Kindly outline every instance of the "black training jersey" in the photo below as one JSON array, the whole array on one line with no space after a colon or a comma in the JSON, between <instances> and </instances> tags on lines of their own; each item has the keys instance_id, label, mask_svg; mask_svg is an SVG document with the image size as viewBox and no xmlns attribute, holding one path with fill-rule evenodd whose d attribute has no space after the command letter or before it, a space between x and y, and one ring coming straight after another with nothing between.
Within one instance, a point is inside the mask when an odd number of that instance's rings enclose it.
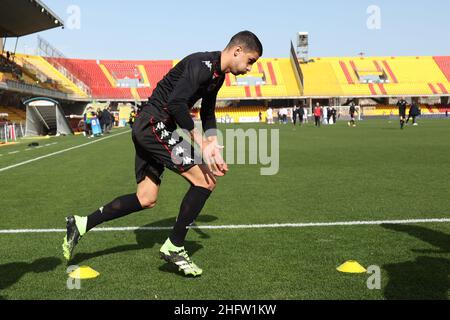
<instances>
[{"instance_id":1,"label":"black training jersey","mask_svg":"<svg viewBox=\"0 0 450 320\"><path fill-rule=\"evenodd\" d=\"M405 100L402 100L398 101L397 105L399 109L399 113L400 115L404 115L406 113L407 103Z\"/></svg>"},{"instance_id":2,"label":"black training jersey","mask_svg":"<svg viewBox=\"0 0 450 320\"><path fill-rule=\"evenodd\" d=\"M199 99L203 99L200 111L200 115L204 131L216 128L215 107L217 94L223 84L226 75L221 70L221 51L211 52L195 53L186 57L181 61L172 69L168 73L158 84L149 100L149 104L154 107L167 110L170 115L181 128L191 131L194 127L194 123L190 114L190 110Z\"/></svg>"}]
</instances>

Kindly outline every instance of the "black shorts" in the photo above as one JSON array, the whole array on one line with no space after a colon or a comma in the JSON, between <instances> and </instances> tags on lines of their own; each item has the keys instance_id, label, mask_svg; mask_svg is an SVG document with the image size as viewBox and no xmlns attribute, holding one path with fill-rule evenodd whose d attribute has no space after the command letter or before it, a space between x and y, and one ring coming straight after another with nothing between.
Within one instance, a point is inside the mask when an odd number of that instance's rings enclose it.
<instances>
[{"instance_id":1,"label":"black shorts","mask_svg":"<svg viewBox=\"0 0 450 320\"><path fill-rule=\"evenodd\" d=\"M165 111L147 104L136 119L132 129L132 137L134 144L136 153L135 162L135 169L136 181L138 184L148 177L157 184L161 184L162 177L165 167L179 174L187 171L202 161L201 157L194 149L191 143L185 140L175 132L177 128L175 123L166 111Z\"/></svg>"}]
</instances>

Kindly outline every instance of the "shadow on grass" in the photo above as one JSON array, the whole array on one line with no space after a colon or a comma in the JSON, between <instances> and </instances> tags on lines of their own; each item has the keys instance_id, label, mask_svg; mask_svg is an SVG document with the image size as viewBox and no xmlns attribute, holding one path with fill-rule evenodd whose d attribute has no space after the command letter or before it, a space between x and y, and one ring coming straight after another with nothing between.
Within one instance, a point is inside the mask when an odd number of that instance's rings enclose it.
<instances>
[{"instance_id":1,"label":"shadow on grass","mask_svg":"<svg viewBox=\"0 0 450 320\"><path fill-rule=\"evenodd\" d=\"M450 253L450 235L442 232L436 231L419 226L403 225L383 225L384 228L398 232L402 232L432 245L438 250L422 250L414 249L411 251L420 254L414 261L409 261L393 264L387 264L382 267L387 271L390 280L384 290L384 297L387 299L421 299L448 300L448 292L450 288L450 282L449 278L450 272L450 260L445 258L423 256L423 254L445 254Z\"/></svg>"},{"instance_id":2,"label":"shadow on grass","mask_svg":"<svg viewBox=\"0 0 450 320\"><path fill-rule=\"evenodd\" d=\"M54 257L47 257L38 259L33 262L29 263L25 262L17 262L0 265L0 291L8 288L18 282L22 277L28 273L44 273L49 272L55 270L61 263L62 265L62 260ZM0 300L7 299L0 295Z\"/></svg>"},{"instance_id":3,"label":"shadow on grass","mask_svg":"<svg viewBox=\"0 0 450 320\"><path fill-rule=\"evenodd\" d=\"M156 245L160 246L165 242L171 230L135 230L136 240L137 244L131 244L113 247L103 250L90 253L77 253L70 262L71 265L79 265L84 261L94 258L112 254L130 251L147 249L152 248ZM171 218L162 220L143 226L144 228L173 226L175 219ZM192 255L203 247L195 241L185 241L185 247L191 256ZM197 222L208 223L217 220L217 217L209 215L200 215L197 220ZM190 232L195 232L199 234L201 238L205 239L211 237L200 229L191 229ZM88 235L83 237L83 241L88 241ZM171 269L165 269L162 271L167 271ZM159 254L155 250L154 254Z\"/></svg>"}]
</instances>

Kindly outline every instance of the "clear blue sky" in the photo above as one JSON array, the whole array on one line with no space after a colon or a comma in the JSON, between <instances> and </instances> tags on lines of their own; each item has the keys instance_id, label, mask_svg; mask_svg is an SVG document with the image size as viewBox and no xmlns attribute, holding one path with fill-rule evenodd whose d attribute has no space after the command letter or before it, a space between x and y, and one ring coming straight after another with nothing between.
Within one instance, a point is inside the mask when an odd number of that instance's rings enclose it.
<instances>
[{"instance_id":1,"label":"clear blue sky","mask_svg":"<svg viewBox=\"0 0 450 320\"><path fill-rule=\"evenodd\" d=\"M44 0L42 1L68 24L72 16L67 11L72 4L80 8L80 29L69 28L46 31L39 34L62 51L66 56L75 58L126 59L175 59L183 57L191 52L221 50L233 34L244 29L251 30L259 36L265 48L264 57L288 57L290 41L298 31L308 31L310 35L310 56L353 56L362 51L371 56L378 55L450 55L450 0L417 1L397 0L348 0L344 1L330 0L303 1L299 0L254 1L238 0L210 1L200 0L159 0L155 1L141 0ZM369 15L366 9L373 4L381 9L381 29L371 30L366 26ZM18 51L30 53L37 45L36 35L20 38ZM10 39L7 48L13 47L13 40Z\"/></svg>"}]
</instances>

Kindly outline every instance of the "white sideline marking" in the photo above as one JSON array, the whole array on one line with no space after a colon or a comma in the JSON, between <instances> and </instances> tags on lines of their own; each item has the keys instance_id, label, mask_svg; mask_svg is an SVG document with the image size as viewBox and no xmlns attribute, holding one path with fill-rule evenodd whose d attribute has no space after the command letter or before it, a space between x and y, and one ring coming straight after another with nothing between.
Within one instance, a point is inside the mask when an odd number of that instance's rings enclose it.
<instances>
[{"instance_id":1,"label":"white sideline marking","mask_svg":"<svg viewBox=\"0 0 450 320\"><path fill-rule=\"evenodd\" d=\"M372 225L393 224L410 224L433 223L446 223L450 222L450 219L446 218L440 219L419 219L397 220L365 221L332 222L318 223L296 223L274 224L262 224L240 225L204 226L194 226L188 227L191 229L249 229L274 228L296 228L319 227L346 226ZM170 230L174 227L113 227L109 228L95 228L91 231L101 232L122 231L151 231ZM0 230L0 234L39 233L61 233L66 232L66 229L11 229L9 230Z\"/></svg>"},{"instance_id":2,"label":"white sideline marking","mask_svg":"<svg viewBox=\"0 0 450 320\"><path fill-rule=\"evenodd\" d=\"M10 155L15 154L21 152L19 151L14 151L7 153Z\"/></svg>"},{"instance_id":3,"label":"white sideline marking","mask_svg":"<svg viewBox=\"0 0 450 320\"><path fill-rule=\"evenodd\" d=\"M130 132L130 130L128 130L123 132L106 137L93 141L80 145L69 148L49 154L42 156L29 160L13 165L7 167L1 168L0 167L0 172L6 171L20 166L40 160L49 157L63 153L92 144L97 143L104 140ZM35 148L37 149L38 148L42 148L42 146L39 146Z\"/></svg>"}]
</instances>

